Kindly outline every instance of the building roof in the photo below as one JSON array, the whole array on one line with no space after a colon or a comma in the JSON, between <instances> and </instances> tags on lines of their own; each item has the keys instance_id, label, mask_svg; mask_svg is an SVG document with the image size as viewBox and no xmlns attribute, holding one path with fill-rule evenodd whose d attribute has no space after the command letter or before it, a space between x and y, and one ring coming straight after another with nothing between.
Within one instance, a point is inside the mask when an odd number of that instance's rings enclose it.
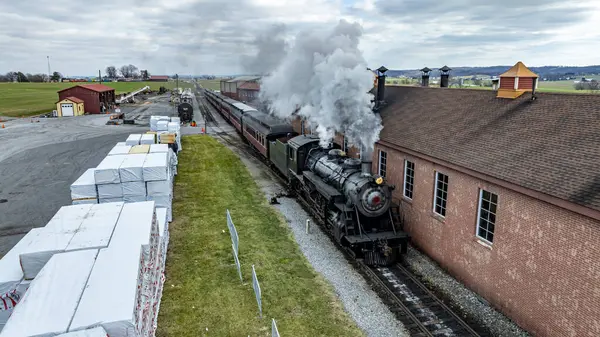
<instances>
[{"instance_id":1,"label":"building roof","mask_svg":"<svg viewBox=\"0 0 600 337\"><path fill-rule=\"evenodd\" d=\"M246 82L242 84L237 88L239 89L252 90L256 90L256 91L260 90L260 84L255 82Z\"/></svg>"},{"instance_id":2,"label":"building roof","mask_svg":"<svg viewBox=\"0 0 600 337\"><path fill-rule=\"evenodd\" d=\"M159 76L150 76L149 79L164 79L162 80L167 79L168 81L169 77L170 76L157 75Z\"/></svg>"},{"instance_id":3,"label":"building roof","mask_svg":"<svg viewBox=\"0 0 600 337\"><path fill-rule=\"evenodd\" d=\"M239 82L254 81L258 80L262 77L258 76L240 76L226 81L230 83L235 82Z\"/></svg>"},{"instance_id":4,"label":"building roof","mask_svg":"<svg viewBox=\"0 0 600 337\"><path fill-rule=\"evenodd\" d=\"M388 86L386 92L387 105L382 108L381 113L384 127L379 138L383 141L532 190L596 210L600 210L600 130L600 95L536 93L537 100L531 100L531 93L514 99L497 98L495 91L461 89Z\"/></svg>"},{"instance_id":5,"label":"building roof","mask_svg":"<svg viewBox=\"0 0 600 337\"><path fill-rule=\"evenodd\" d=\"M97 92L103 92L114 91L115 89L111 87L101 84L80 84L82 85L78 85L60 90L57 92L60 92L71 89L74 87L81 87Z\"/></svg>"},{"instance_id":6,"label":"building roof","mask_svg":"<svg viewBox=\"0 0 600 337\"><path fill-rule=\"evenodd\" d=\"M75 103L84 103L84 101L83 100L76 97L71 96L64 98L67 100L69 100Z\"/></svg>"},{"instance_id":7,"label":"building roof","mask_svg":"<svg viewBox=\"0 0 600 337\"><path fill-rule=\"evenodd\" d=\"M520 61L504 73L499 76L502 77L529 77L538 78L538 75L534 73L530 70Z\"/></svg>"}]
</instances>

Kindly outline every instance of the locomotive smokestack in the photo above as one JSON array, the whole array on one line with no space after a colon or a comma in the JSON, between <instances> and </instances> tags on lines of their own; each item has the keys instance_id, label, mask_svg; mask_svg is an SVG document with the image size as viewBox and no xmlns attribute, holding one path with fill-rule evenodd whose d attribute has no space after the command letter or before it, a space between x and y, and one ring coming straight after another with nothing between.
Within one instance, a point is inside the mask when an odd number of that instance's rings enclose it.
<instances>
[{"instance_id":1,"label":"locomotive smokestack","mask_svg":"<svg viewBox=\"0 0 600 337\"><path fill-rule=\"evenodd\" d=\"M373 175L372 174L372 161L373 149L367 149L363 146L361 149L360 155L361 165L361 170L363 174Z\"/></svg>"}]
</instances>

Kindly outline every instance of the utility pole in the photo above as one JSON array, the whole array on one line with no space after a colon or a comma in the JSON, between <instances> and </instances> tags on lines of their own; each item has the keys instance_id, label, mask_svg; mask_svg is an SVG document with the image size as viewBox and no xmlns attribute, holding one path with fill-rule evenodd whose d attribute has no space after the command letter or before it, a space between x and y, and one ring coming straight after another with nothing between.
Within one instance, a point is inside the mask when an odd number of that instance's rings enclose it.
<instances>
[{"instance_id":1,"label":"utility pole","mask_svg":"<svg viewBox=\"0 0 600 337\"><path fill-rule=\"evenodd\" d=\"M99 70L99 84L101 84L102 83L101 70Z\"/></svg>"},{"instance_id":2,"label":"utility pole","mask_svg":"<svg viewBox=\"0 0 600 337\"><path fill-rule=\"evenodd\" d=\"M179 88L178 83L178 74L175 75L176 79L176 89L178 89Z\"/></svg>"},{"instance_id":3,"label":"utility pole","mask_svg":"<svg viewBox=\"0 0 600 337\"><path fill-rule=\"evenodd\" d=\"M47 56L47 60L48 72L48 83L50 83L51 79L51 72L50 65L49 56Z\"/></svg>"}]
</instances>

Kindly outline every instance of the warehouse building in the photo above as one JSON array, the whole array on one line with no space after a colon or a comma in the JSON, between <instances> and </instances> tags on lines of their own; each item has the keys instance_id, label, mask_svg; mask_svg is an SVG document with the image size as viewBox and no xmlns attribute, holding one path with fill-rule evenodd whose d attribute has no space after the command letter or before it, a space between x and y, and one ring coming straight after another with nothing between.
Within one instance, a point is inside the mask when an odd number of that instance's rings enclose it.
<instances>
[{"instance_id":1,"label":"warehouse building","mask_svg":"<svg viewBox=\"0 0 600 337\"><path fill-rule=\"evenodd\" d=\"M227 80L220 80L220 92L224 95L233 99L242 101L249 97L248 95L257 96L260 89L259 79L260 81L261 77L259 76L240 76L235 78ZM241 94L247 95L245 96L241 96Z\"/></svg>"},{"instance_id":2,"label":"warehouse building","mask_svg":"<svg viewBox=\"0 0 600 337\"><path fill-rule=\"evenodd\" d=\"M73 97L81 100L84 102L85 112L95 114L104 113L112 109L115 103L115 89L102 84L83 84L58 91L59 101L64 100L69 97Z\"/></svg>"},{"instance_id":3,"label":"warehouse building","mask_svg":"<svg viewBox=\"0 0 600 337\"><path fill-rule=\"evenodd\" d=\"M553 336L600 336L600 195L600 99L600 95L545 93L536 92L538 76L520 62L501 76L496 90L447 89L450 68L442 69L441 88L428 87L429 71L423 72L423 87L387 86L379 112L384 126L374 152L373 171L395 186L394 199L401 204L405 219L405 228L411 235L413 244L432 258L454 277L534 335ZM301 120L295 120L294 125L297 132L306 131Z\"/></svg>"},{"instance_id":4,"label":"warehouse building","mask_svg":"<svg viewBox=\"0 0 600 337\"><path fill-rule=\"evenodd\" d=\"M79 116L85 113L84 105L84 101L78 98L74 97L66 97L66 98L56 103L57 107L57 116L60 117Z\"/></svg>"},{"instance_id":5,"label":"warehouse building","mask_svg":"<svg viewBox=\"0 0 600 337\"><path fill-rule=\"evenodd\" d=\"M169 78L169 76L155 75L149 77L148 81L155 82L168 82Z\"/></svg>"}]
</instances>

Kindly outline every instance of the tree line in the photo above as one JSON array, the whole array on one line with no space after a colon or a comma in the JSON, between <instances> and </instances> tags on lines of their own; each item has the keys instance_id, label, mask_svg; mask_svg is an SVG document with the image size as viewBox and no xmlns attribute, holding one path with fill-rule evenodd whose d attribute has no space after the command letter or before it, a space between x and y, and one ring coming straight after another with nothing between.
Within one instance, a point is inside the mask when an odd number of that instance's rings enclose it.
<instances>
[{"instance_id":1,"label":"tree line","mask_svg":"<svg viewBox=\"0 0 600 337\"><path fill-rule=\"evenodd\" d=\"M10 71L5 74L0 74L0 82L33 82L35 83L48 82L48 75L40 73L37 74L25 73L18 71ZM50 77L50 81L58 81L62 78L62 74L58 72L54 72Z\"/></svg>"},{"instance_id":2,"label":"tree line","mask_svg":"<svg viewBox=\"0 0 600 337\"><path fill-rule=\"evenodd\" d=\"M125 78L137 79L141 79L145 80L149 79L150 75L147 70L140 70L138 73L138 68L134 65L130 64L128 65L124 65L117 69L115 66L108 66L105 70L106 78L115 79L119 77L119 75Z\"/></svg>"}]
</instances>

